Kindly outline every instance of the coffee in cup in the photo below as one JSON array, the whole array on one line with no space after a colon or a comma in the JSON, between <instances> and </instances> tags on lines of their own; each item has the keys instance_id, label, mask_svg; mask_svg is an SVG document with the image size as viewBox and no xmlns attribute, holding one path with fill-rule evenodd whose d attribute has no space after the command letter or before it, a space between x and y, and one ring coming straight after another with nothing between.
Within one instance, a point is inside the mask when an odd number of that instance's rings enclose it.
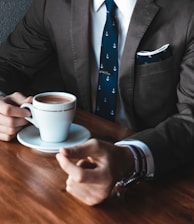
<instances>
[{"instance_id":1,"label":"coffee in cup","mask_svg":"<svg viewBox=\"0 0 194 224\"><path fill-rule=\"evenodd\" d=\"M35 95L33 98L32 103L25 103L21 105L22 108L26 108L30 110L32 115L31 117L27 117L25 118L40 130L40 136L43 141L55 143L57 142L61 142L66 140L68 136L69 130L74 118L76 107L76 97L72 94L64 92L45 92Z\"/></svg>"}]
</instances>

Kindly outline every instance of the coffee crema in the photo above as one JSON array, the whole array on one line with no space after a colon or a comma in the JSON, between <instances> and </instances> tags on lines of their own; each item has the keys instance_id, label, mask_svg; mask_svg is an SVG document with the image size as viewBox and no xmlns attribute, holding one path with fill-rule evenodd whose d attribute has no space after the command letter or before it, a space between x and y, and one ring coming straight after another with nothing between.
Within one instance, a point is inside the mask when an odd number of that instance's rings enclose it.
<instances>
[{"instance_id":1,"label":"coffee crema","mask_svg":"<svg viewBox=\"0 0 194 224\"><path fill-rule=\"evenodd\" d=\"M48 95L44 96L39 96L35 99L38 101L42 103L54 104L58 104L70 102L72 101L72 98L66 96L52 95Z\"/></svg>"}]
</instances>

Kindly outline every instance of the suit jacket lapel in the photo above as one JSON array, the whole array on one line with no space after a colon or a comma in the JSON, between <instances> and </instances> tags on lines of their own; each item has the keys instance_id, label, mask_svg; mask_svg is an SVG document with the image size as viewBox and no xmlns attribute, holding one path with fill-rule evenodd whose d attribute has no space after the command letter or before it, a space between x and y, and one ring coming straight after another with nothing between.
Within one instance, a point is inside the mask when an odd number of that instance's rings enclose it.
<instances>
[{"instance_id":1,"label":"suit jacket lapel","mask_svg":"<svg viewBox=\"0 0 194 224\"><path fill-rule=\"evenodd\" d=\"M120 80L119 78L120 92L121 96L124 102L126 112L130 119L130 120L134 121L133 103L134 83L134 74L135 60L136 52L141 40L145 33L147 29L151 23L159 9L159 7L153 3L153 0L137 0L137 3L134 10L129 27L126 42L124 49L123 56L121 61L120 72ZM135 127L135 124L132 125Z\"/></svg>"},{"instance_id":2,"label":"suit jacket lapel","mask_svg":"<svg viewBox=\"0 0 194 224\"><path fill-rule=\"evenodd\" d=\"M135 55L139 44L143 36L157 12L159 7L154 4L152 0L137 0L137 3L135 7L129 27L128 33L124 50L120 68L120 74L119 85L123 87L120 89L120 93L125 105L126 112L130 117L133 121L134 114L133 113L133 99L134 81L134 77ZM90 8L91 0L79 0L79 5L77 0L72 0L72 19L71 17L72 25L72 43L74 55L75 74L82 104L85 109L91 109L91 101L90 68L90 60L89 62L91 45L90 40Z\"/></svg>"},{"instance_id":3,"label":"suit jacket lapel","mask_svg":"<svg viewBox=\"0 0 194 224\"><path fill-rule=\"evenodd\" d=\"M81 101L82 106L86 109L90 109L91 104L90 93L90 78L89 73L90 75L89 69L90 61L89 63L90 45L90 29L89 31L90 25L90 0L72 0L72 19L71 17L72 23L72 43L74 55L74 60L75 74L77 81L77 85L79 90Z\"/></svg>"}]
</instances>

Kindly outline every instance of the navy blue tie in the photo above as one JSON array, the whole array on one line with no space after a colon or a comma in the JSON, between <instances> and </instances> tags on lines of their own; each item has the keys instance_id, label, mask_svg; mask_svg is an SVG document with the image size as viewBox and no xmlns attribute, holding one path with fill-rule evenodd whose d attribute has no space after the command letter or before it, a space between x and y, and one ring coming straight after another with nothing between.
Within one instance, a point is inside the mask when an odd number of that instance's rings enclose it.
<instances>
[{"instance_id":1,"label":"navy blue tie","mask_svg":"<svg viewBox=\"0 0 194 224\"><path fill-rule=\"evenodd\" d=\"M100 116L113 121L115 120L116 108L117 87L118 73L118 33L115 18L115 12L116 6L113 0L106 0L105 2L107 10L106 21L103 33L101 49L99 74L97 90L96 97L96 109L95 113Z\"/></svg>"}]
</instances>

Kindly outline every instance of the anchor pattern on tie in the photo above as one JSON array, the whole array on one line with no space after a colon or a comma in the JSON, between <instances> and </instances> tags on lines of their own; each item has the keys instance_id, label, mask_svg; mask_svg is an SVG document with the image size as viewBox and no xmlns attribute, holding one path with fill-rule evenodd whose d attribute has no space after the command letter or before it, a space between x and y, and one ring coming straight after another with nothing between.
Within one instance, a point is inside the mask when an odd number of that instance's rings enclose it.
<instances>
[{"instance_id":1,"label":"anchor pattern on tie","mask_svg":"<svg viewBox=\"0 0 194 224\"><path fill-rule=\"evenodd\" d=\"M103 33L102 40L100 60L100 66L99 73L97 90L96 99L96 109L95 113L100 116L113 121L115 120L116 108L117 89L118 71L118 34L115 17L115 12L116 6L113 0L106 0L105 2L107 10L106 17L106 21Z\"/></svg>"}]
</instances>

